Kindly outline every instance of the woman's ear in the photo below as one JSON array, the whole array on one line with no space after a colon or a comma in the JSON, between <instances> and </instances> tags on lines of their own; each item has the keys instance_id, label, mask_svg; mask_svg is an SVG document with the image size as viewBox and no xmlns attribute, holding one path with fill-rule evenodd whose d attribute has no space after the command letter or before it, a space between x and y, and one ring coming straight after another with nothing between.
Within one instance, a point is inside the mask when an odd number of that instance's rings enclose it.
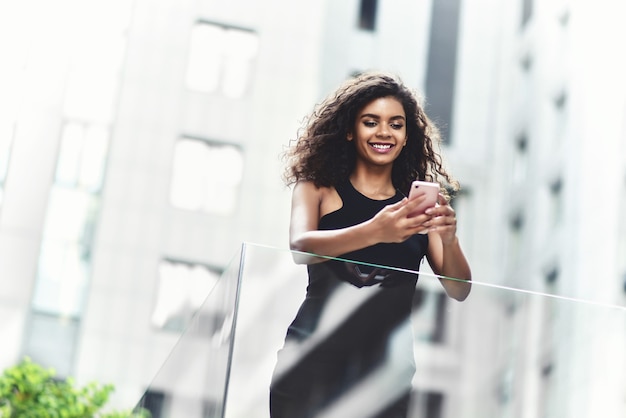
<instances>
[{"instance_id":1,"label":"woman's ear","mask_svg":"<svg viewBox=\"0 0 626 418\"><path fill-rule=\"evenodd\" d=\"M350 132L348 132L346 138L348 141L352 141L353 137L352 133Z\"/></svg>"}]
</instances>

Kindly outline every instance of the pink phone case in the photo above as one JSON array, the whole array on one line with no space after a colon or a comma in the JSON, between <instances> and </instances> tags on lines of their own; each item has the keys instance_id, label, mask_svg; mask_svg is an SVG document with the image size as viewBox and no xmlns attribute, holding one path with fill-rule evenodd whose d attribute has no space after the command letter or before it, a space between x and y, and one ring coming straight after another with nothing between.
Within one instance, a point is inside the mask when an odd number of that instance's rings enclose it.
<instances>
[{"instance_id":1,"label":"pink phone case","mask_svg":"<svg viewBox=\"0 0 626 418\"><path fill-rule=\"evenodd\" d=\"M441 186L438 183L421 181L415 181L411 184L411 188L409 194L409 200L425 195L426 199L420 204L416 210L408 216L416 216L422 214L427 209L436 205Z\"/></svg>"}]
</instances>

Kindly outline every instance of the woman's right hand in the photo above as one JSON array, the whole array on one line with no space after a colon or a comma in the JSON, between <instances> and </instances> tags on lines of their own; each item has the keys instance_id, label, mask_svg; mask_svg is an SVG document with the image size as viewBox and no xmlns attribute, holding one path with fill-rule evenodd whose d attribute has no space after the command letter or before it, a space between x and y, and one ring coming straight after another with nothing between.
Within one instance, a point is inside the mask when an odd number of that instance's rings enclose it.
<instances>
[{"instance_id":1,"label":"woman's right hand","mask_svg":"<svg viewBox=\"0 0 626 418\"><path fill-rule=\"evenodd\" d=\"M409 214L416 209L425 197L420 197L410 200L406 198L396 203L386 206L371 219L371 223L376 232L377 241L387 243L398 243L407 240L409 237L418 233L425 233L429 229L423 224L432 219L430 215L425 214L409 217Z\"/></svg>"}]
</instances>

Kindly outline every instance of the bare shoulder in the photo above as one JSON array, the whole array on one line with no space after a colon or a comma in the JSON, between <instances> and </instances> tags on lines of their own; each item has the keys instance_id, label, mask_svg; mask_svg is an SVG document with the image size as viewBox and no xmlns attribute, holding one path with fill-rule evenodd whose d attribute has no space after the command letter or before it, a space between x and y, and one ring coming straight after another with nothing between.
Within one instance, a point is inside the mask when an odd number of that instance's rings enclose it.
<instances>
[{"instance_id":1,"label":"bare shoulder","mask_svg":"<svg viewBox=\"0 0 626 418\"><path fill-rule=\"evenodd\" d=\"M293 194L295 199L306 200L310 200L317 199L321 201L322 195L322 188L317 187L313 182L309 181L299 181L294 185Z\"/></svg>"},{"instance_id":2,"label":"bare shoulder","mask_svg":"<svg viewBox=\"0 0 626 418\"><path fill-rule=\"evenodd\" d=\"M321 189L320 214L320 218L325 215L332 212L339 210L343 206L343 202L340 197L338 193L334 187L325 187Z\"/></svg>"},{"instance_id":3,"label":"bare shoulder","mask_svg":"<svg viewBox=\"0 0 626 418\"><path fill-rule=\"evenodd\" d=\"M300 181L294 186L293 195L293 199L301 203L317 204L319 211L319 216L321 217L328 213L332 212L341 208L343 203L334 187L319 187L310 181Z\"/></svg>"}]
</instances>

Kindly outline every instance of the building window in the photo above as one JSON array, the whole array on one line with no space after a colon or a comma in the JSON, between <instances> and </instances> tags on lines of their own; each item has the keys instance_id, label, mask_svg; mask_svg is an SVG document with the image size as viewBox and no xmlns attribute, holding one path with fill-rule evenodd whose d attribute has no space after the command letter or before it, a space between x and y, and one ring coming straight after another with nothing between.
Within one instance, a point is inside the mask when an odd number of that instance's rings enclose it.
<instances>
[{"instance_id":1,"label":"building window","mask_svg":"<svg viewBox=\"0 0 626 418\"><path fill-rule=\"evenodd\" d=\"M560 24L564 27L567 27L569 23L570 17L570 12L569 8L565 8L559 15L558 20Z\"/></svg>"},{"instance_id":2,"label":"building window","mask_svg":"<svg viewBox=\"0 0 626 418\"><path fill-rule=\"evenodd\" d=\"M546 286L549 288L555 287L554 286L559 276L559 269L556 265L546 271L544 278L545 278Z\"/></svg>"},{"instance_id":3,"label":"building window","mask_svg":"<svg viewBox=\"0 0 626 418\"><path fill-rule=\"evenodd\" d=\"M449 144L452 133L453 109L455 90L456 69L459 21L460 0L433 0L430 38L425 88L427 100L427 113L439 127L444 142Z\"/></svg>"},{"instance_id":4,"label":"building window","mask_svg":"<svg viewBox=\"0 0 626 418\"><path fill-rule=\"evenodd\" d=\"M562 111L564 109L567 102L567 94L563 89L554 99L554 104L556 108L557 109Z\"/></svg>"},{"instance_id":5,"label":"building window","mask_svg":"<svg viewBox=\"0 0 626 418\"><path fill-rule=\"evenodd\" d=\"M513 169L513 178L514 184L518 184L522 183L526 179L528 172L528 138L526 134L522 133L515 139L514 148L514 159L512 167Z\"/></svg>"},{"instance_id":6,"label":"building window","mask_svg":"<svg viewBox=\"0 0 626 418\"><path fill-rule=\"evenodd\" d=\"M511 268L515 270L521 262L521 256L523 236L525 220L523 215L521 212L517 212L510 218L510 230L509 239L510 243L509 254L509 258L511 261Z\"/></svg>"},{"instance_id":7,"label":"building window","mask_svg":"<svg viewBox=\"0 0 626 418\"><path fill-rule=\"evenodd\" d=\"M73 374L73 365L75 357L75 349L79 334L79 319L74 317L69 317L32 311L29 320L29 325L25 330L23 354L29 357L37 363L42 364L55 369L59 376L68 377Z\"/></svg>"},{"instance_id":8,"label":"building window","mask_svg":"<svg viewBox=\"0 0 626 418\"><path fill-rule=\"evenodd\" d=\"M553 99L553 106L554 112L552 141L555 149L558 149L563 143L567 134L565 127L568 126L568 118L569 114L568 109L568 95L566 90L562 89Z\"/></svg>"},{"instance_id":9,"label":"building window","mask_svg":"<svg viewBox=\"0 0 626 418\"><path fill-rule=\"evenodd\" d=\"M62 375L67 376L74 361L73 354L87 293L91 268L91 249L100 203L100 193L106 161L109 135L107 129L96 125L69 122L64 125L61 135L61 142L54 181L49 196L31 305L31 324L25 336L24 353L45 364L52 366Z\"/></svg>"},{"instance_id":10,"label":"building window","mask_svg":"<svg viewBox=\"0 0 626 418\"><path fill-rule=\"evenodd\" d=\"M243 155L240 148L231 144L209 142L201 139L183 137L176 142L174 154L170 194L172 205L178 208L189 210L197 210L220 214L229 214L234 210L243 173Z\"/></svg>"},{"instance_id":11,"label":"building window","mask_svg":"<svg viewBox=\"0 0 626 418\"><path fill-rule=\"evenodd\" d=\"M559 274L560 274L558 265L552 265L544 271L544 279L545 283L544 288L546 295L542 296L541 301L542 305L540 321L539 325L543 352L548 354L554 351L556 344L556 335L555 331L559 328L557 321L560 316L559 309L561 305L558 300L553 296L557 294ZM546 378L549 374L542 373Z\"/></svg>"},{"instance_id":12,"label":"building window","mask_svg":"<svg viewBox=\"0 0 626 418\"><path fill-rule=\"evenodd\" d=\"M95 193L101 190L107 154L109 136L107 128L96 125L89 125L73 122L69 122L64 125L62 133L61 144L55 175L55 183L67 187L72 187Z\"/></svg>"},{"instance_id":13,"label":"building window","mask_svg":"<svg viewBox=\"0 0 626 418\"><path fill-rule=\"evenodd\" d=\"M524 54L523 54L520 60L520 66L524 73L529 74L533 66L533 58L531 54L530 53L526 53Z\"/></svg>"},{"instance_id":14,"label":"building window","mask_svg":"<svg viewBox=\"0 0 626 418\"><path fill-rule=\"evenodd\" d=\"M563 187L563 183L561 177L552 182L549 186L550 194L550 211L551 221L553 226L559 225L561 223L561 219L563 215L563 195L562 191Z\"/></svg>"},{"instance_id":15,"label":"building window","mask_svg":"<svg viewBox=\"0 0 626 418\"><path fill-rule=\"evenodd\" d=\"M9 123L4 123L0 118L0 207L2 206L4 194L4 189L8 168L12 139L13 139L14 125L11 120Z\"/></svg>"},{"instance_id":16,"label":"building window","mask_svg":"<svg viewBox=\"0 0 626 418\"><path fill-rule=\"evenodd\" d=\"M513 397L513 390L514 384L513 371L511 367L507 367L501 374L499 377L498 382L496 389L497 398L498 402L502 407L506 407L511 401Z\"/></svg>"},{"instance_id":17,"label":"building window","mask_svg":"<svg viewBox=\"0 0 626 418\"><path fill-rule=\"evenodd\" d=\"M531 18L533 13L533 0L522 0L521 26L522 28L525 27Z\"/></svg>"},{"instance_id":18,"label":"building window","mask_svg":"<svg viewBox=\"0 0 626 418\"><path fill-rule=\"evenodd\" d=\"M555 411L551 408L554 383L555 365L550 358L546 358L541 363L539 372L540 376L540 384L538 404L538 416L546 417L555 416Z\"/></svg>"},{"instance_id":19,"label":"building window","mask_svg":"<svg viewBox=\"0 0 626 418\"><path fill-rule=\"evenodd\" d=\"M622 215L618 221L617 248L617 254L626 254L626 220ZM622 272L622 280L621 287L624 292L625 302L626 300L626 257L618 257L618 272ZM626 213L626 172L625 172L620 199L620 213Z\"/></svg>"},{"instance_id":20,"label":"building window","mask_svg":"<svg viewBox=\"0 0 626 418\"><path fill-rule=\"evenodd\" d=\"M55 315L81 317L91 266L91 249L100 202L100 193L106 163L109 135L107 129L98 125L69 122L64 125L61 135L61 142L54 180L50 193L46 215L37 270L37 278L33 293L32 306L35 311Z\"/></svg>"},{"instance_id":21,"label":"building window","mask_svg":"<svg viewBox=\"0 0 626 418\"><path fill-rule=\"evenodd\" d=\"M361 0L360 5L359 16L359 20L358 25L360 29L370 31L375 31L377 11L378 1L376 0Z\"/></svg>"},{"instance_id":22,"label":"building window","mask_svg":"<svg viewBox=\"0 0 626 418\"><path fill-rule=\"evenodd\" d=\"M258 36L253 31L206 22L199 22L194 25L191 34L190 47L186 79L187 85L191 90L208 93L219 93L231 98L240 98L248 91L251 79L253 61L258 52L259 46Z\"/></svg>"},{"instance_id":23,"label":"building window","mask_svg":"<svg viewBox=\"0 0 626 418\"><path fill-rule=\"evenodd\" d=\"M98 204L97 199L75 190L54 187L51 193L38 263L37 278L33 294L32 307L38 311L67 316L80 316L82 313L91 265L91 244L95 227Z\"/></svg>"},{"instance_id":24,"label":"building window","mask_svg":"<svg viewBox=\"0 0 626 418\"><path fill-rule=\"evenodd\" d=\"M152 324L159 329L180 332L186 329L191 322L192 318L200 308L221 275L221 271L202 264L163 259L160 263L158 273L158 286L156 303L152 315ZM223 317L215 320L223 322Z\"/></svg>"}]
</instances>

